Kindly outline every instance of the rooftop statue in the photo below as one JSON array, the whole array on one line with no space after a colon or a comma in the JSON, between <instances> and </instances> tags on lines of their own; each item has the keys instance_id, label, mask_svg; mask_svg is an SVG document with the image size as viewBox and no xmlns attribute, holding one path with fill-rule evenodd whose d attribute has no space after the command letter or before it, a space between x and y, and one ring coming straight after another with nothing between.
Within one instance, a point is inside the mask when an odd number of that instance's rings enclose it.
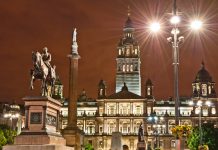
<instances>
[{"instance_id":1,"label":"rooftop statue","mask_svg":"<svg viewBox=\"0 0 218 150\"><path fill-rule=\"evenodd\" d=\"M54 85L56 78L56 74L55 70L56 66L54 66L52 67L50 63L51 61L51 55L48 51L47 47L46 46L44 49L43 47L43 52L42 54L37 51L32 53L33 69L31 69L31 74L30 89L34 89L33 84L33 83L35 80L36 79L41 80L42 84L41 85L41 95L44 96L51 96L51 95L53 92ZM49 88L49 87L51 87L50 91Z\"/></svg>"},{"instance_id":2,"label":"rooftop statue","mask_svg":"<svg viewBox=\"0 0 218 150\"><path fill-rule=\"evenodd\" d=\"M73 34L73 42L76 42L76 38L77 32L76 30L77 30L75 27Z\"/></svg>"}]
</instances>

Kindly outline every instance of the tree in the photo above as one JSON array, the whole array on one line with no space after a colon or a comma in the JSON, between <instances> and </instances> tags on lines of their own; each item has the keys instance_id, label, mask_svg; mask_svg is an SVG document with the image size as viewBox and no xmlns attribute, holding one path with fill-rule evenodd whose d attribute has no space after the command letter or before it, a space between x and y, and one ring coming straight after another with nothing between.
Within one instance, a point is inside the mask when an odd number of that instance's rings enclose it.
<instances>
[{"instance_id":1,"label":"tree","mask_svg":"<svg viewBox=\"0 0 218 150\"><path fill-rule=\"evenodd\" d=\"M218 144L218 129L214 128L214 124L208 123L204 124L202 124L202 144L204 145L208 145L209 149L210 150L217 150ZM188 145L190 149L191 150L198 150L198 146L200 145L200 136L199 127L194 127L192 130L192 132L188 138Z\"/></svg>"},{"instance_id":2,"label":"tree","mask_svg":"<svg viewBox=\"0 0 218 150\"><path fill-rule=\"evenodd\" d=\"M0 150L3 148L1 147L7 144L13 144L14 142L14 138L17 134L17 133L16 131L11 129L9 126L5 125L0 125Z\"/></svg>"},{"instance_id":3,"label":"tree","mask_svg":"<svg viewBox=\"0 0 218 150\"><path fill-rule=\"evenodd\" d=\"M2 145L3 147L7 142L7 141L2 130L0 128L0 150L2 149Z\"/></svg>"},{"instance_id":4,"label":"tree","mask_svg":"<svg viewBox=\"0 0 218 150\"><path fill-rule=\"evenodd\" d=\"M85 145L85 150L94 150L93 146L89 143Z\"/></svg>"}]
</instances>

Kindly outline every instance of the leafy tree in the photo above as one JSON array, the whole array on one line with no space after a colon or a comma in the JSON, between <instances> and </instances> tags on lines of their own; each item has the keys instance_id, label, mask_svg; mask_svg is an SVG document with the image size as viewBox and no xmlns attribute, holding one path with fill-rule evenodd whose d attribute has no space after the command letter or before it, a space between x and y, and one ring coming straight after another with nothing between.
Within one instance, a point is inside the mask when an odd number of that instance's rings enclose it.
<instances>
[{"instance_id":1,"label":"leafy tree","mask_svg":"<svg viewBox=\"0 0 218 150\"><path fill-rule=\"evenodd\" d=\"M89 143L85 145L85 150L94 150L93 146Z\"/></svg>"},{"instance_id":2,"label":"leafy tree","mask_svg":"<svg viewBox=\"0 0 218 150\"><path fill-rule=\"evenodd\" d=\"M2 149L2 145L3 147L7 142L7 141L2 130L0 128L0 150Z\"/></svg>"},{"instance_id":3,"label":"leafy tree","mask_svg":"<svg viewBox=\"0 0 218 150\"><path fill-rule=\"evenodd\" d=\"M208 145L209 149L210 150L218 150L216 149L218 146L218 129L215 129L213 124L209 123L205 123L207 124L202 124L202 144L204 145ZM192 131L192 132L188 138L188 145L190 149L191 150L198 150L198 146L200 145L200 134L199 127L194 127Z\"/></svg>"},{"instance_id":4,"label":"leafy tree","mask_svg":"<svg viewBox=\"0 0 218 150\"><path fill-rule=\"evenodd\" d=\"M13 144L14 142L14 138L17 134L17 133L16 131L11 129L9 126L5 125L0 125L0 150L3 148L1 147L7 144Z\"/></svg>"}]
</instances>

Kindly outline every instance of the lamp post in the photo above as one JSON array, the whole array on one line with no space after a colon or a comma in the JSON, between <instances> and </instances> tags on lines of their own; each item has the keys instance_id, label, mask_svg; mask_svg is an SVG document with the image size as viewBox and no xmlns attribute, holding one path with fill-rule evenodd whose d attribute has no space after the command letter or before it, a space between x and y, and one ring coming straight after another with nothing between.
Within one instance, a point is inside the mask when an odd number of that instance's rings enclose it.
<instances>
[{"instance_id":1,"label":"lamp post","mask_svg":"<svg viewBox=\"0 0 218 150\"><path fill-rule=\"evenodd\" d=\"M203 143L202 142L202 117L201 119L202 113L202 107L206 106L204 107L210 107L211 106L211 102L209 101L207 101L203 102L202 100L198 100L195 104L193 101L190 101L189 105L191 105L195 107L196 105L198 107L199 111L199 127L200 141L200 145L201 147ZM208 113L209 115L209 112Z\"/></svg>"},{"instance_id":2,"label":"lamp post","mask_svg":"<svg viewBox=\"0 0 218 150\"><path fill-rule=\"evenodd\" d=\"M180 32L178 28L180 22L180 18L177 11L177 5L176 0L173 0L173 11L172 16L170 20L171 26L172 24L172 28L171 32L172 36L168 37L167 40L171 45L172 46L173 60L173 66L174 84L174 91L175 109L175 125L179 125L179 116L180 112L179 105L179 82L178 78L179 70L179 45L184 41L184 37L179 35ZM191 29L195 30L199 30L202 26L202 22L200 20L196 19L192 21L190 25ZM150 30L153 32L158 32L161 28L160 23L156 22L150 24Z\"/></svg>"},{"instance_id":3,"label":"lamp post","mask_svg":"<svg viewBox=\"0 0 218 150\"><path fill-rule=\"evenodd\" d=\"M156 113L153 112L153 114L152 112L148 118L148 121L151 122L151 123L156 125L157 127L157 124L158 118L156 114ZM158 137L158 131L156 126L155 132L154 130L155 136L155 144L154 149L159 147L159 146L158 142L159 144Z\"/></svg>"}]
</instances>

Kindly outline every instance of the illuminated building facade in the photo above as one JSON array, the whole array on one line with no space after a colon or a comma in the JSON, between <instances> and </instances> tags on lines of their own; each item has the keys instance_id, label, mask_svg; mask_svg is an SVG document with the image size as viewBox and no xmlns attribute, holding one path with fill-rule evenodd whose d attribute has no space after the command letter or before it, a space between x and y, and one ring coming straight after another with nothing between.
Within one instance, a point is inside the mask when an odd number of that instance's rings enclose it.
<instances>
[{"instance_id":1,"label":"illuminated building facade","mask_svg":"<svg viewBox=\"0 0 218 150\"><path fill-rule=\"evenodd\" d=\"M85 91L82 91L78 98L77 105L77 125L85 134L85 143L91 143L95 150L109 150L111 147L111 137L112 133L117 131L122 133L122 140L124 147L130 150L136 150L138 139L138 129L141 123L143 124L145 142L147 147L151 146L152 148L158 145L165 150L171 150L175 149L175 138L172 134L171 129L175 124L175 103L172 98L165 100L155 100L153 94L154 86L149 78L146 82L145 88L145 95L141 95L140 57L139 47L134 37L134 29L129 15L124 28L124 36L118 45L117 67L116 80L116 93L109 95L106 94L107 86L103 80L100 81L96 90L99 96L95 99L88 98ZM218 107L216 93L214 88L215 84L212 79L209 73L206 69L203 62L201 68L197 74L192 86L193 89L191 97L180 97L180 117L179 115L180 125L187 125L194 126L198 125L199 120L198 115L200 111L198 107L189 105L189 101L210 101L211 103L210 107L202 107L202 122L213 122L218 128ZM68 101L66 100L62 109L62 129L66 127L67 123L68 109L67 111ZM156 122L149 120L149 117L153 116L155 115L157 119Z\"/></svg>"}]
</instances>

